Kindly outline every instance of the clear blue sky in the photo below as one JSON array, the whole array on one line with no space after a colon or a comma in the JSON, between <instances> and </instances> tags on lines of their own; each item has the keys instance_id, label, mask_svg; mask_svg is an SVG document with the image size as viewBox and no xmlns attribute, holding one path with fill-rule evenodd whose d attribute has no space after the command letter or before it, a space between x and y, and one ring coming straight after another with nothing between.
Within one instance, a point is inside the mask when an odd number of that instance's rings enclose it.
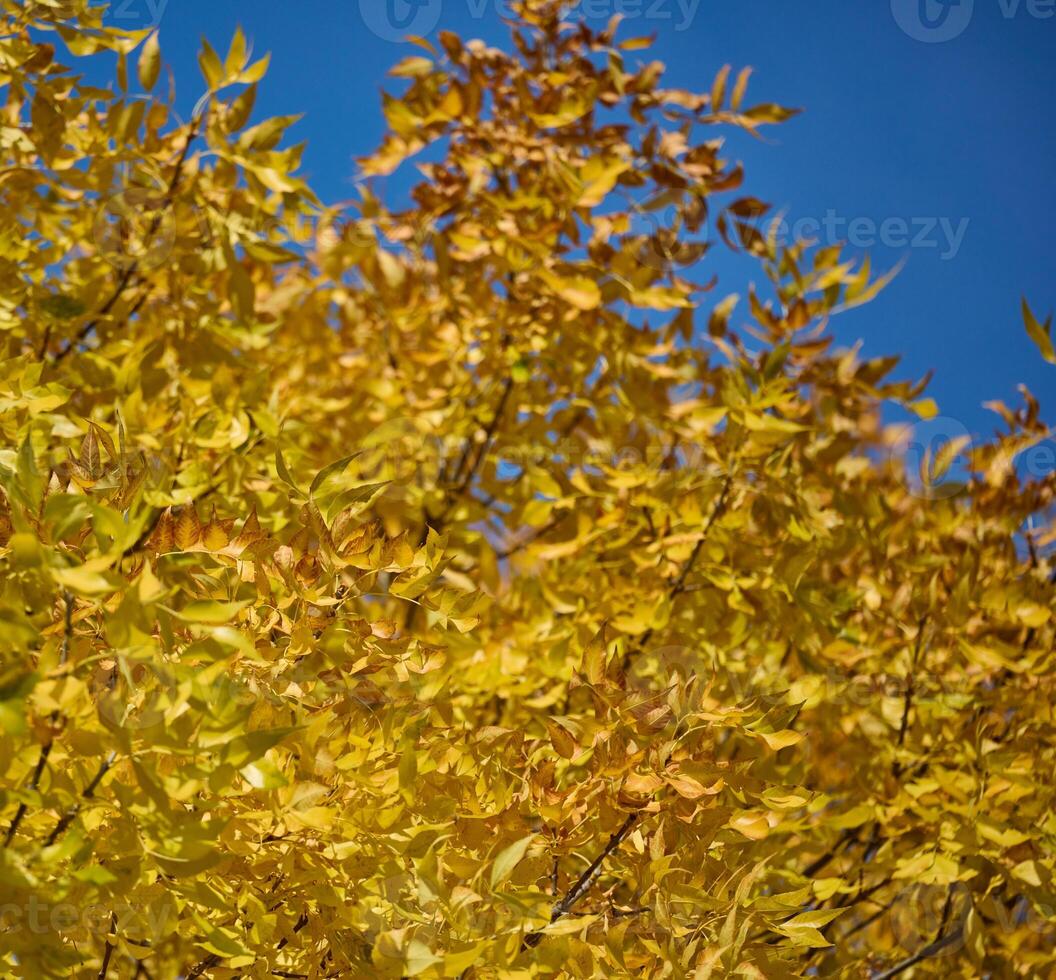
<instances>
[{"instance_id":1,"label":"clear blue sky","mask_svg":"<svg viewBox=\"0 0 1056 980\"><path fill-rule=\"evenodd\" d=\"M1042 318L1056 307L1056 179L1056 0L585 0L582 14L600 25L623 10L625 35L658 34L652 56L667 62L672 85L705 90L723 63L755 66L751 95L804 108L804 115L770 131L767 143L738 138L732 146L747 168L746 190L788 211L790 223L814 218L823 238L853 236L883 269L906 259L904 272L875 303L842 316L834 326L841 341L863 340L865 355L902 353L905 377L937 371L931 391L943 411L975 433L986 434L999 424L980 404L991 397L1014 403L1017 383L1026 383L1056 417L1056 368L1043 362L1024 332L1018 304L1024 293ZM115 0L110 20L127 28L160 23L163 54L175 70L182 103L189 108L202 89L194 53L203 34L223 53L237 22L242 24L258 52L271 51L273 63L258 100L256 116L306 112L292 135L307 142L306 171L315 190L330 201L350 197L355 157L374 149L382 132L378 93L390 65L412 51L389 20L388 3L411 21L411 30L432 36L441 28L503 44L502 0L415 0L417 9L400 0ZM745 288L744 267L726 258L714 260L723 294Z\"/></svg>"}]
</instances>

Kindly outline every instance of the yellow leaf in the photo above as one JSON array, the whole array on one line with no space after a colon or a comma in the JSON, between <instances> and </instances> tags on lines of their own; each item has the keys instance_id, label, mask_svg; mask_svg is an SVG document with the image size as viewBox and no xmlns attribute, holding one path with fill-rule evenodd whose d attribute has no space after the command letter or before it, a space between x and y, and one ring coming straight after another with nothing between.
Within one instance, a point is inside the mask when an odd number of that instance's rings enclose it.
<instances>
[{"instance_id":1,"label":"yellow leaf","mask_svg":"<svg viewBox=\"0 0 1056 980\"><path fill-rule=\"evenodd\" d=\"M921 418L925 420L929 420L936 417L939 413L939 407L934 399L926 398L911 403L909 407Z\"/></svg>"},{"instance_id":2,"label":"yellow leaf","mask_svg":"<svg viewBox=\"0 0 1056 980\"><path fill-rule=\"evenodd\" d=\"M681 291L673 287L654 286L646 289L634 289L630 291L629 300L634 306L662 311L681 308L689 308L693 305L690 299Z\"/></svg>"},{"instance_id":3,"label":"yellow leaf","mask_svg":"<svg viewBox=\"0 0 1056 980\"><path fill-rule=\"evenodd\" d=\"M610 639L607 623L599 630L584 648L580 671L590 684L599 685L605 683L608 659L608 644Z\"/></svg>"},{"instance_id":4,"label":"yellow leaf","mask_svg":"<svg viewBox=\"0 0 1056 980\"><path fill-rule=\"evenodd\" d=\"M774 927L775 931L791 939L795 944L812 948L824 948L833 945L820 933L820 928L825 926L843 913L844 909L835 910L819 910L806 912L796 916L779 925Z\"/></svg>"},{"instance_id":5,"label":"yellow leaf","mask_svg":"<svg viewBox=\"0 0 1056 980\"><path fill-rule=\"evenodd\" d=\"M389 70L389 74L395 77L415 77L429 74L434 69L434 63L431 59L421 56L409 56Z\"/></svg>"},{"instance_id":6,"label":"yellow leaf","mask_svg":"<svg viewBox=\"0 0 1056 980\"><path fill-rule=\"evenodd\" d=\"M181 609L173 612L177 617L187 622L207 624L219 624L229 622L237 616L239 612L249 604L248 600L233 602L222 602L211 600L197 600L189 603Z\"/></svg>"},{"instance_id":7,"label":"yellow leaf","mask_svg":"<svg viewBox=\"0 0 1056 980\"><path fill-rule=\"evenodd\" d=\"M113 593L122 583L115 578L110 577L100 571L96 571L84 566L79 567L53 570L52 575L58 583L75 594L87 597L97 597Z\"/></svg>"},{"instance_id":8,"label":"yellow leaf","mask_svg":"<svg viewBox=\"0 0 1056 980\"><path fill-rule=\"evenodd\" d=\"M159 36L156 30L147 39L142 48L137 68L138 76L141 86L148 92L154 88L159 75L161 63Z\"/></svg>"},{"instance_id":9,"label":"yellow leaf","mask_svg":"<svg viewBox=\"0 0 1056 980\"><path fill-rule=\"evenodd\" d=\"M621 174L627 171L630 165L622 160L607 160L602 157L593 157L584 167L579 175L583 188L576 203L578 207L593 208L601 203L615 186Z\"/></svg>"},{"instance_id":10,"label":"yellow leaf","mask_svg":"<svg viewBox=\"0 0 1056 980\"><path fill-rule=\"evenodd\" d=\"M1022 881L1034 887L1043 887L1043 880L1039 872L1037 864L1034 860L1026 860L1016 865L1012 870L1012 875Z\"/></svg>"},{"instance_id":11,"label":"yellow leaf","mask_svg":"<svg viewBox=\"0 0 1056 980\"><path fill-rule=\"evenodd\" d=\"M566 759L572 759L578 751L577 743L570 733L560 724L550 719L544 719L550 737L551 743L560 756Z\"/></svg>"},{"instance_id":12,"label":"yellow leaf","mask_svg":"<svg viewBox=\"0 0 1056 980\"><path fill-rule=\"evenodd\" d=\"M212 521L202 530L202 542L207 550L212 551L220 551L228 546L230 540L229 535L223 525L216 521Z\"/></svg>"},{"instance_id":13,"label":"yellow leaf","mask_svg":"<svg viewBox=\"0 0 1056 980\"><path fill-rule=\"evenodd\" d=\"M744 812L729 820L729 826L751 840L762 840L769 836L770 830L769 822L765 813Z\"/></svg>"},{"instance_id":14,"label":"yellow leaf","mask_svg":"<svg viewBox=\"0 0 1056 980\"><path fill-rule=\"evenodd\" d=\"M1056 364L1056 350L1052 337L1052 320L1051 315L1046 321L1044 325L1037 320L1025 298L1022 301L1022 310L1027 332L1030 337L1038 347L1043 357L1047 362Z\"/></svg>"},{"instance_id":15,"label":"yellow leaf","mask_svg":"<svg viewBox=\"0 0 1056 980\"><path fill-rule=\"evenodd\" d=\"M420 940L412 939L408 944L405 957L404 976L417 977L436 964L443 962L442 958L436 955Z\"/></svg>"},{"instance_id":16,"label":"yellow leaf","mask_svg":"<svg viewBox=\"0 0 1056 980\"><path fill-rule=\"evenodd\" d=\"M1044 626L1052 617L1052 611L1036 602L1024 601L1018 604L1015 610L1017 617L1027 626L1035 629Z\"/></svg>"},{"instance_id":17,"label":"yellow leaf","mask_svg":"<svg viewBox=\"0 0 1056 980\"><path fill-rule=\"evenodd\" d=\"M646 774L632 773L625 777L622 787L623 791L633 796L646 796L650 795L663 784L663 780L653 774Z\"/></svg>"},{"instance_id":18,"label":"yellow leaf","mask_svg":"<svg viewBox=\"0 0 1056 980\"><path fill-rule=\"evenodd\" d=\"M746 428L751 431L756 432L784 434L795 434L808 431L807 427L786 419L768 413L760 414L754 412L744 411L743 416L743 421Z\"/></svg>"},{"instance_id":19,"label":"yellow leaf","mask_svg":"<svg viewBox=\"0 0 1056 980\"><path fill-rule=\"evenodd\" d=\"M201 528L197 513L193 505L187 505L181 512L175 524L174 533L174 542L177 549L183 551L187 551L193 548L199 541Z\"/></svg>"},{"instance_id":20,"label":"yellow leaf","mask_svg":"<svg viewBox=\"0 0 1056 980\"><path fill-rule=\"evenodd\" d=\"M556 278L556 289L559 295L569 303L580 310L587 311L597 308L601 301L601 293L596 282L585 277Z\"/></svg>"},{"instance_id":21,"label":"yellow leaf","mask_svg":"<svg viewBox=\"0 0 1056 980\"><path fill-rule=\"evenodd\" d=\"M755 734L764 741L771 750L776 751L795 745L802 741L805 737L803 733L788 729L782 731L770 733L759 732Z\"/></svg>"},{"instance_id":22,"label":"yellow leaf","mask_svg":"<svg viewBox=\"0 0 1056 980\"><path fill-rule=\"evenodd\" d=\"M709 795L709 791L697 780L684 774L674 774L664 776L666 783L670 786L681 796L687 799L698 799L705 795Z\"/></svg>"},{"instance_id":23,"label":"yellow leaf","mask_svg":"<svg viewBox=\"0 0 1056 980\"><path fill-rule=\"evenodd\" d=\"M208 41L203 38L201 50L198 57L199 65L210 90L215 90L221 87L224 77L224 69L219 57Z\"/></svg>"},{"instance_id":24,"label":"yellow leaf","mask_svg":"<svg viewBox=\"0 0 1056 980\"><path fill-rule=\"evenodd\" d=\"M523 858L534 839L534 834L521 839L506 847L498 854L493 863L490 878L491 889L495 889L506 881Z\"/></svg>"},{"instance_id":25,"label":"yellow leaf","mask_svg":"<svg viewBox=\"0 0 1056 980\"><path fill-rule=\"evenodd\" d=\"M243 68L247 59L247 43L245 35L240 25L237 25L224 64L224 71L228 77L236 76Z\"/></svg>"}]
</instances>

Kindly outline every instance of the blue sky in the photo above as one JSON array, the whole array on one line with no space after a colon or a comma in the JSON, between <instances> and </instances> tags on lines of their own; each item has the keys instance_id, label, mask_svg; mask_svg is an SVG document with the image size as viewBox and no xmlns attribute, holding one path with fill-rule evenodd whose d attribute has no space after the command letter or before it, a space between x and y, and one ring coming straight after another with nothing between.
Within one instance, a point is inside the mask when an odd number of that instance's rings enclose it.
<instances>
[{"instance_id":1,"label":"blue sky","mask_svg":"<svg viewBox=\"0 0 1056 980\"><path fill-rule=\"evenodd\" d=\"M1050 223L1056 216L1056 0L585 0L581 15L600 25L622 11L626 36L657 33L653 56L666 62L672 85L705 91L723 63L756 68L749 94L806 110L792 122L769 130L765 143L739 137L730 144L747 169L746 190L788 212L789 225L843 239L870 252L881 270L906 259L904 271L876 302L840 317L833 326L842 343L862 339L865 355L903 354L901 375L915 377L936 370L931 390L944 414L978 435L994 430L998 420L980 404L991 397L1014 403L1017 383L1026 383L1056 417L1056 368L1043 362L1024 332L1018 305L1023 294L1042 318L1056 307L1056 255ZM308 143L304 169L317 192L328 201L351 197L355 158L375 148L383 130L378 97L388 68L410 51L386 4L416 32L432 36L441 28L503 44L502 0L379 0L115 0L109 20L128 28L160 24L163 54L176 73L180 101L189 109L202 89L195 56L200 36L207 36L222 54L238 22L252 39L255 52L271 51L273 64L258 99L256 116L305 112L292 135ZM745 289L751 268L728 258L714 258L721 294Z\"/></svg>"}]
</instances>

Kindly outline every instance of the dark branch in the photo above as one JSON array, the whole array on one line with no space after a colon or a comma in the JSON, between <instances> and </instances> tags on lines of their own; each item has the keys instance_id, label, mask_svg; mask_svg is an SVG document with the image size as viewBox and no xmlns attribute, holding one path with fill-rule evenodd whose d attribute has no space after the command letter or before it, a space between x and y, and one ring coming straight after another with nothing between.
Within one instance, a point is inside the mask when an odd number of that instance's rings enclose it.
<instances>
[{"instance_id":1,"label":"dark branch","mask_svg":"<svg viewBox=\"0 0 1056 980\"><path fill-rule=\"evenodd\" d=\"M64 633L60 651L59 663L64 666L68 658L70 642L72 631L72 617L73 601L71 595L67 591L64 595ZM37 790L53 745L53 738L49 737L48 741L42 746L29 786L32 791ZM5 849L10 845L28 808L26 803L21 801L5 836L3 847ZM59 713L55 712L50 716L53 723L57 720Z\"/></svg>"},{"instance_id":2,"label":"dark branch","mask_svg":"<svg viewBox=\"0 0 1056 980\"><path fill-rule=\"evenodd\" d=\"M673 601L687 590L687 581L714 526L726 511L732 486L732 476L727 475L715 505L690 556L686 561L669 593L669 599ZM643 650L656 632L650 627L638 640L634 647L629 647L623 659L623 670L628 672L634 653Z\"/></svg>"},{"instance_id":3,"label":"dark branch","mask_svg":"<svg viewBox=\"0 0 1056 980\"><path fill-rule=\"evenodd\" d=\"M872 980L890 980L920 963L939 954L952 945L960 941L963 935L963 921L948 932L946 930L952 905L952 890L947 896L940 925L935 939L916 953L887 970L873 976Z\"/></svg>"},{"instance_id":4,"label":"dark branch","mask_svg":"<svg viewBox=\"0 0 1056 980\"><path fill-rule=\"evenodd\" d=\"M576 881L561 900L554 905L550 920L551 924L566 916L590 890L599 876L602 866L609 856L616 851L632 830L638 818L638 813L631 813L620 828L612 834L605 847ZM522 944L522 949L533 948L542 941L543 935L540 931L527 934Z\"/></svg>"},{"instance_id":5,"label":"dark branch","mask_svg":"<svg viewBox=\"0 0 1056 980\"><path fill-rule=\"evenodd\" d=\"M55 355L54 362L59 362L77 348L112 310L138 274L140 263L138 259L130 263L122 273L113 292L89 322L84 325L67 345ZM149 244L159 230L164 213L173 203L181 181L183 170L187 160L191 146L196 138L202 121L202 116L196 116L192 121L163 200L162 206L154 217L148 229L146 239ZM129 315L134 315L145 301L145 296L139 299Z\"/></svg>"},{"instance_id":6,"label":"dark branch","mask_svg":"<svg viewBox=\"0 0 1056 980\"><path fill-rule=\"evenodd\" d=\"M101 967L98 976L98 980L106 980L107 975L114 948L114 938L116 933L117 925L116 916L112 911L110 921L110 927L107 937L103 955Z\"/></svg>"},{"instance_id":7,"label":"dark branch","mask_svg":"<svg viewBox=\"0 0 1056 980\"><path fill-rule=\"evenodd\" d=\"M77 802L67 809L45 842L44 847L51 846L68 827L80 812L82 802ZM100 783L113 764L116 754L112 752L102 764L96 774L82 793L82 801L92 799Z\"/></svg>"}]
</instances>

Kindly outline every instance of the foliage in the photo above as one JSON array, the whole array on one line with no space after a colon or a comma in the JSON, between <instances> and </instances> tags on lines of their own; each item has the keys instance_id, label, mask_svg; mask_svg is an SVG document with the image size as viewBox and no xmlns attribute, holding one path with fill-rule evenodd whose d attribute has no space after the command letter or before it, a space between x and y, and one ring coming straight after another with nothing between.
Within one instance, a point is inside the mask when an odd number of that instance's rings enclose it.
<instances>
[{"instance_id":1,"label":"foliage","mask_svg":"<svg viewBox=\"0 0 1056 980\"><path fill-rule=\"evenodd\" d=\"M208 91L190 120L177 117L156 34L112 30L87 0L2 2L1 342L0 695L0 958L6 975L32 977L546 977L1042 976L1051 969L1054 848L1053 481L1018 474L1015 456L1050 436L1028 392L1020 409L994 404L1007 430L989 443L946 446L908 476L884 403L935 414L920 385L888 380L895 363L832 347L829 316L868 300L884 283L835 248L779 247L717 133L783 122L789 110L745 103L747 76L721 72L707 95L663 88L660 64L639 60L647 41L565 24L553 0L516 2L512 53L446 34L397 66L384 146L363 162L360 198L326 207L297 176L301 148L283 142L291 117L249 124L265 60L253 61L241 32L224 58L205 45L200 60ZM717 300L695 279L713 239L755 259L767 289ZM428 147L407 209L385 207L373 181ZM65 57L116 58L116 84L96 89L62 62ZM1026 310L1028 329L1048 354L1051 328Z\"/></svg>"}]
</instances>

